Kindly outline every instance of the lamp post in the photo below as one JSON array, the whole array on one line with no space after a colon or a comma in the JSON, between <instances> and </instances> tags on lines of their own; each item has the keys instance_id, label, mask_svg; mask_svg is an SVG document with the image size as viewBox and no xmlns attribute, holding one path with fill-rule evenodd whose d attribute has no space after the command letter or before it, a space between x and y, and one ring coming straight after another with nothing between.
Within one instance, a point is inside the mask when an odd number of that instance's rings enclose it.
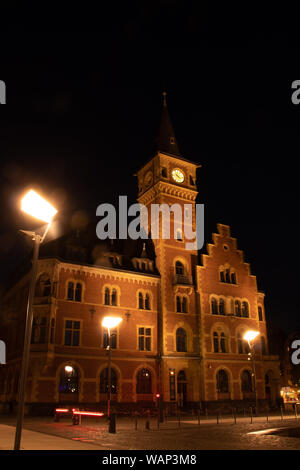
<instances>
[{"instance_id":1,"label":"lamp post","mask_svg":"<svg viewBox=\"0 0 300 470\"><path fill-rule=\"evenodd\" d=\"M20 377L20 382L18 398L18 407L16 429L15 435L14 450L19 450L20 446L24 411L26 384L29 360L31 336L32 329L33 309L32 310L37 270L37 264L39 252L39 245L43 242L50 227L53 217L57 213L56 209L43 198L31 189L23 198L21 202L21 210L38 219L47 223L47 226L43 236L30 231L25 231L21 230L21 232L30 237L34 243L31 275L28 299L26 317L24 344L22 363Z\"/></svg>"},{"instance_id":2,"label":"lamp post","mask_svg":"<svg viewBox=\"0 0 300 470\"><path fill-rule=\"evenodd\" d=\"M253 385L255 395L256 411L256 416L258 413L258 398L257 394L256 377L255 363L254 358L255 352L253 346L253 342L259 334L259 332L257 331L252 330L248 330L242 338L248 342L250 352L248 354L248 360L251 360L252 367Z\"/></svg>"},{"instance_id":3,"label":"lamp post","mask_svg":"<svg viewBox=\"0 0 300 470\"><path fill-rule=\"evenodd\" d=\"M102 322L102 326L106 328L107 328L108 336L107 340L108 360L108 380L107 401L107 413L108 419L110 416L110 412L111 390L111 336L110 332L111 328L115 328L116 327L121 323L122 319L121 317L110 317L108 316L103 318Z\"/></svg>"}]
</instances>

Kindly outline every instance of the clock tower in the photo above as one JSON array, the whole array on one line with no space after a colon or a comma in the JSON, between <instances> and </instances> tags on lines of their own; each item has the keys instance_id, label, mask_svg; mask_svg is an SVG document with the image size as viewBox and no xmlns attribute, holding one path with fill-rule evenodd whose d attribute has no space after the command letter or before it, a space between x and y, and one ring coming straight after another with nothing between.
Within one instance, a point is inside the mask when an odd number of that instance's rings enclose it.
<instances>
[{"instance_id":1,"label":"clock tower","mask_svg":"<svg viewBox=\"0 0 300 470\"><path fill-rule=\"evenodd\" d=\"M199 387L192 387L192 384L199 383L199 350L198 319L196 309L195 276L195 267L197 263L197 250L186 249L187 244L194 240L186 239L187 229L195 233L196 229L195 212L195 202L197 194L196 179L196 171L199 166L183 157L180 152L168 111L166 100L166 93L163 93L163 103L160 127L154 155L137 173L138 181L138 202L147 207L148 211L148 226L146 230L150 233L150 224L156 255L156 264L161 276L158 340L160 359L160 390L166 402L187 401L199 401ZM165 229L162 223L163 211L159 212L159 217L153 217L153 205L160 207L164 206L170 209L170 233L167 238L164 234ZM185 215L188 210L190 215L189 227L186 226ZM176 212L172 208L175 204L180 210ZM154 238L154 232L160 236Z\"/></svg>"}]
</instances>

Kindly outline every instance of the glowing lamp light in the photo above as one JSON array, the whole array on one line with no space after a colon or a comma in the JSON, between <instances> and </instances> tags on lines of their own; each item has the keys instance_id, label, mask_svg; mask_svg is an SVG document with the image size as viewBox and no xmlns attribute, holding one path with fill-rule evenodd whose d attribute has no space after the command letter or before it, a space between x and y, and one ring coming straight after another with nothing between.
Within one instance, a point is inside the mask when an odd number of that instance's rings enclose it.
<instances>
[{"instance_id":1,"label":"glowing lamp light","mask_svg":"<svg viewBox=\"0 0 300 470\"><path fill-rule=\"evenodd\" d=\"M158 392L156 395L156 398L160 398L160 394Z\"/></svg>"},{"instance_id":2,"label":"glowing lamp light","mask_svg":"<svg viewBox=\"0 0 300 470\"><path fill-rule=\"evenodd\" d=\"M21 201L21 210L26 213L40 220L45 222L50 223L57 212L57 210L47 201L37 193L33 190L31 190L25 194Z\"/></svg>"},{"instance_id":3,"label":"glowing lamp light","mask_svg":"<svg viewBox=\"0 0 300 470\"><path fill-rule=\"evenodd\" d=\"M243 338L245 340L249 342L254 340L259 334L259 332L252 330L248 330L245 334Z\"/></svg>"},{"instance_id":4,"label":"glowing lamp light","mask_svg":"<svg viewBox=\"0 0 300 470\"><path fill-rule=\"evenodd\" d=\"M65 366L65 372L71 373L73 371L73 367L71 366L67 366L69 365Z\"/></svg>"},{"instance_id":5,"label":"glowing lamp light","mask_svg":"<svg viewBox=\"0 0 300 470\"><path fill-rule=\"evenodd\" d=\"M120 323L121 323L122 319L121 317L104 317L102 321L102 326L107 328L109 329L117 327Z\"/></svg>"}]
</instances>

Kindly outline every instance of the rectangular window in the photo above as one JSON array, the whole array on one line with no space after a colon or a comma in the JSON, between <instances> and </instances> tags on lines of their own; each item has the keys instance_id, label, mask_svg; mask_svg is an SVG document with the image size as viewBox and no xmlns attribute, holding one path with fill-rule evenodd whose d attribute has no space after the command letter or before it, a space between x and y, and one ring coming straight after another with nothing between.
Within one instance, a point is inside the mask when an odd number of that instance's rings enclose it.
<instances>
[{"instance_id":1,"label":"rectangular window","mask_svg":"<svg viewBox=\"0 0 300 470\"><path fill-rule=\"evenodd\" d=\"M80 321L66 320L65 323L65 340L64 344L67 346L79 346L80 340Z\"/></svg>"},{"instance_id":2,"label":"rectangular window","mask_svg":"<svg viewBox=\"0 0 300 470\"><path fill-rule=\"evenodd\" d=\"M141 327L138 330L138 347L140 351L151 351L151 328L147 328Z\"/></svg>"}]
</instances>

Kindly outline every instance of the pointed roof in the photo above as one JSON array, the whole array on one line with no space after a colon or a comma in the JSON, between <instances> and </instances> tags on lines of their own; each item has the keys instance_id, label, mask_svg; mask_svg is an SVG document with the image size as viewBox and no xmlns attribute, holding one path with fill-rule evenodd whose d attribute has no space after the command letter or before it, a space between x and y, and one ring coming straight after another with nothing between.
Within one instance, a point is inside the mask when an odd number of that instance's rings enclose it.
<instances>
[{"instance_id":1,"label":"pointed roof","mask_svg":"<svg viewBox=\"0 0 300 470\"><path fill-rule=\"evenodd\" d=\"M163 95L163 104L159 132L157 140L156 145L157 150L162 152L176 156L180 156L180 153L173 128L170 117L166 101L166 93L164 90Z\"/></svg>"}]
</instances>

